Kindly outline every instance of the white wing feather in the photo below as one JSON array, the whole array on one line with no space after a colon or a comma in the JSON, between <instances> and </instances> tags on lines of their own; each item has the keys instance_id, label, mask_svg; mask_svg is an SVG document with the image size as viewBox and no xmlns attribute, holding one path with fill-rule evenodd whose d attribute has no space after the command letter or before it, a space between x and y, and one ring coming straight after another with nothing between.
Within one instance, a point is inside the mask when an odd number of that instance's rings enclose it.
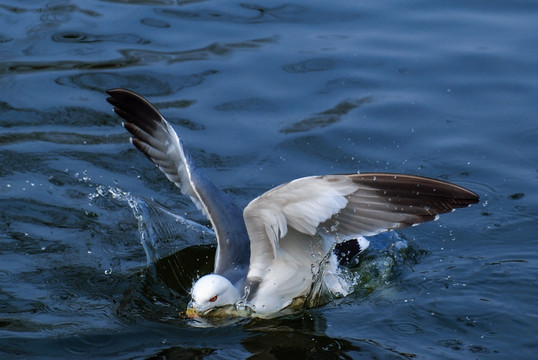
<instances>
[{"instance_id":1,"label":"white wing feather","mask_svg":"<svg viewBox=\"0 0 538 360\"><path fill-rule=\"evenodd\" d=\"M249 277L259 277L271 262L279 256L279 241L287 235L289 226L304 234L315 235L319 224L325 222L347 205L348 201L345 197L356 191L358 187L349 177L337 175L308 177L295 180L271 190L250 202L244 211L244 218L251 242L251 256Z\"/></svg>"}]
</instances>

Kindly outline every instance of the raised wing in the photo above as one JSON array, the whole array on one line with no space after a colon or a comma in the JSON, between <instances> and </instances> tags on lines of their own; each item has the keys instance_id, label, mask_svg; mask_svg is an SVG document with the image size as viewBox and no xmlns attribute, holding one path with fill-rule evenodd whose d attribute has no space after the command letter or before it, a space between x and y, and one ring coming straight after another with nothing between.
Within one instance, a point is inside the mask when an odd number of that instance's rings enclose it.
<instances>
[{"instance_id":1,"label":"raised wing","mask_svg":"<svg viewBox=\"0 0 538 360\"><path fill-rule=\"evenodd\" d=\"M429 178L409 175L379 173L334 175L301 178L273 189L252 201L243 212L251 243L251 269L248 277L256 277L278 256L279 242L287 233L289 226L303 233L313 235L317 232L333 235L336 241L342 241L359 235L370 236L388 230L402 228L435 219L437 215L478 202L478 196L465 188L446 182Z\"/></svg>"},{"instance_id":2,"label":"raised wing","mask_svg":"<svg viewBox=\"0 0 538 360\"><path fill-rule=\"evenodd\" d=\"M229 198L195 167L192 159L174 130L159 112L149 102L139 95L128 90L122 89L113 89L106 92L111 96L106 100L113 105L115 113L125 120L123 127L131 133L131 141L135 147L143 153L165 174L168 179L178 186L183 194L188 195L197 206L206 215L213 225L218 241L218 248L215 265L215 273L228 276L233 281L245 275L249 260L250 252L250 246L241 211Z\"/></svg>"},{"instance_id":3,"label":"raised wing","mask_svg":"<svg viewBox=\"0 0 538 360\"><path fill-rule=\"evenodd\" d=\"M207 215L207 210L203 205L191 183L190 176L194 165L190 157L185 150L182 142L166 120L147 100L135 93L122 89L111 89L106 92L111 96L106 100L114 106L114 112L126 121L121 125L132 134L131 141L134 146L144 154L165 174L167 178L179 187L182 193L189 196L198 208Z\"/></svg>"}]
</instances>

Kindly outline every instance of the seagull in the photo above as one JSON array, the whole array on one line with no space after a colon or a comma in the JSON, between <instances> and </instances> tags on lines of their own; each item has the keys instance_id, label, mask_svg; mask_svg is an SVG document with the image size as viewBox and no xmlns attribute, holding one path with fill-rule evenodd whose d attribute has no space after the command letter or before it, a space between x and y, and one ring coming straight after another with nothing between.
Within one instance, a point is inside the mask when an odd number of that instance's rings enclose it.
<instances>
[{"instance_id":1,"label":"seagull","mask_svg":"<svg viewBox=\"0 0 538 360\"><path fill-rule=\"evenodd\" d=\"M370 243L365 237L391 230L398 229L437 219L440 214L477 203L479 199L478 195L463 187L443 181L420 176L386 173L357 173L303 177L273 188L253 200L242 210L198 169L177 133L153 105L141 96L131 91L121 88L108 90L107 101L114 106L113 111L124 120L123 126L131 135L131 143L151 160L208 218L216 234L217 248L213 273L201 277L194 283L186 313L187 317L200 319L216 314L223 309L248 309L248 315L254 317L273 317L304 306L313 293L321 289L345 296L350 290L335 275L340 263L333 250L339 244L355 241L356 253L364 251Z\"/></svg>"}]
</instances>

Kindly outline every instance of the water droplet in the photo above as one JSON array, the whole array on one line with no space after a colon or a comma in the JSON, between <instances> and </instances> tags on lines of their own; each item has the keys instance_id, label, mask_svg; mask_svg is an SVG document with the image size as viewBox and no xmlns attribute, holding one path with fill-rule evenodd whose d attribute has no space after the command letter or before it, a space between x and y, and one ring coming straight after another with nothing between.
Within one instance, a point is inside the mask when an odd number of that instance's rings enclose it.
<instances>
[{"instance_id":1,"label":"water droplet","mask_svg":"<svg viewBox=\"0 0 538 360\"><path fill-rule=\"evenodd\" d=\"M112 272L112 268L108 268L110 269L107 269L103 272L107 275L110 275Z\"/></svg>"}]
</instances>

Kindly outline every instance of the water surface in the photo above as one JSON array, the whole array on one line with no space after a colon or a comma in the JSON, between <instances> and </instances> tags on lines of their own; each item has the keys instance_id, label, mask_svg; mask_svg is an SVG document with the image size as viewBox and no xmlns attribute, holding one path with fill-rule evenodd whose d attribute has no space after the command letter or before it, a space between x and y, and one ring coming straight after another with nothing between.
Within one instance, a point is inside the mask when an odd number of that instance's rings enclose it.
<instances>
[{"instance_id":1,"label":"water surface","mask_svg":"<svg viewBox=\"0 0 538 360\"><path fill-rule=\"evenodd\" d=\"M532 1L413 1L240 2L192 1L1 1L0 6L0 313L0 353L3 358L212 358L286 358L291 355L308 358L534 358L537 348L538 258L537 254L538 100L538 5ZM440 220L379 238L353 273L359 279L354 294L293 316L270 320L249 320L214 328L198 328L178 314L185 308L191 279L210 270L214 251L211 234L207 219L134 148L105 100L105 89L122 86L140 93L156 104L184 140L200 167L242 206L266 190L294 178L316 174L385 171L423 175L458 183L480 194L481 204L443 216ZM131 200L161 206L193 224L162 215L176 241L165 245L166 254L185 249L148 267L141 239L147 226L158 226L159 216L133 212ZM393 246L401 240L408 246L403 254Z\"/></svg>"}]
</instances>

